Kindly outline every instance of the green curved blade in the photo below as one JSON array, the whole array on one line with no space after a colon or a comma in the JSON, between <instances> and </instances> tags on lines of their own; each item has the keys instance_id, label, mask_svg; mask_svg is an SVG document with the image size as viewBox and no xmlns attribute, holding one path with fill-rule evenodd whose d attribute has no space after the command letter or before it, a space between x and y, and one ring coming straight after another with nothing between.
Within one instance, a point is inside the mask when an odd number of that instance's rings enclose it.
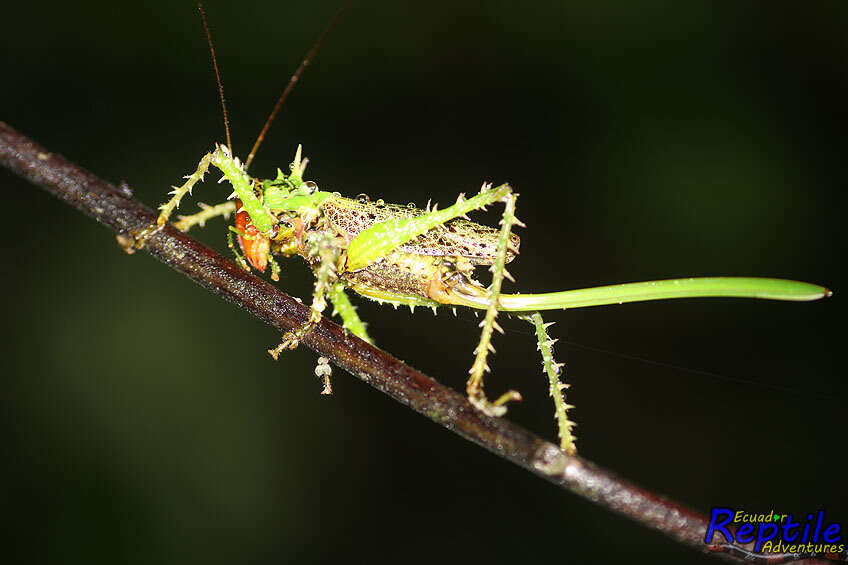
<instances>
[{"instance_id":1,"label":"green curved blade","mask_svg":"<svg viewBox=\"0 0 848 565\"><path fill-rule=\"evenodd\" d=\"M523 294L501 295L500 302L502 311L529 311L583 307L653 300L701 297L724 297L753 298L792 301L809 301L831 296L831 291L824 287L804 282L770 278L730 277L706 277L698 278L673 279L632 283L539 294ZM467 306L485 308L485 299L477 300L468 299Z\"/></svg>"}]
</instances>

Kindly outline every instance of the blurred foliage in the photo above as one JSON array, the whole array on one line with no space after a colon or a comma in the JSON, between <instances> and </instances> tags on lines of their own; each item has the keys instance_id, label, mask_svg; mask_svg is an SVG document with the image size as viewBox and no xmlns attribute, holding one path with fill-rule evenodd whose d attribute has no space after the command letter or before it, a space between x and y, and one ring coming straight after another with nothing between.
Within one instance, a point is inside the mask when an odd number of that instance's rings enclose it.
<instances>
[{"instance_id":1,"label":"blurred foliage","mask_svg":"<svg viewBox=\"0 0 848 565\"><path fill-rule=\"evenodd\" d=\"M675 2L362 2L350 9L294 92L258 157L253 173L264 177L288 163L298 142L313 160L308 173L325 188L398 202L450 201L486 180L512 182L521 193L522 255L512 268L521 290L538 291L688 275L779 276L830 285L838 295L827 302L802 305L720 300L642 304L551 314L572 393L582 454L626 477L705 511L716 503L802 513L821 506L845 521L842 455L845 385L836 355L845 338L840 294L848 54L847 3ZM108 232L5 172L0 173L9 213L3 251L7 337L2 357L3 529L16 541L7 549L18 562L450 562L470 559L492 563L615 562L650 555L653 562L712 562L517 470L430 423L336 370L334 398L320 398L311 353L300 349L273 363L264 351L279 335L145 256L121 254ZM211 66L193 1L137 4L46 2L6 6L0 48L0 119L105 178L128 181L142 201L154 205L223 133ZM236 151L244 155L287 78L340 3L211 2L207 4L229 101ZM462 388L477 336L474 318L396 311L363 302L360 311L379 345L451 386ZM527 399L508 416L552 439L555 431L530 328L514 321L498 343L490 392L518 387ZM301 261L286 261L280 285L294 295L307 296L311 280ZM183 210L222 199L227 191L210 183ZM223 221L198 236L225 251Z\"/></svg>"}]
</instances>

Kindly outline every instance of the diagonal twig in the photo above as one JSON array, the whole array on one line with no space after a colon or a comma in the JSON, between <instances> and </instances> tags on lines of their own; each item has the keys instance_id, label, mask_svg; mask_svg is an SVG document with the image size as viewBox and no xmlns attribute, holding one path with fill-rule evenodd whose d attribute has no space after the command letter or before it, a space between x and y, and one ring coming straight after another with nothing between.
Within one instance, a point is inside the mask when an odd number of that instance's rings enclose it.
<instances>
[{"instance_id":1,"label":"diagonal twig","mask_svg":"<svg viewBox=\"0 0 848 565\"><path fill-rule=\"evenodd\" d=\"M787 563L809 557L801 554L752 554L748 546L706 545L703 538L709 521L704 515L619 478L615 474L579 457L566 455L555 445L506 420L486 416L471 406L466 398L344 330L324 318L302 343L367 383L442 426L562 488L636 521L698 551L715 554L735 562ZM56 154L52 153L0 121L0 164L57 197L123 236L137 233L155 222L156 216L150 209L134 200L128 189L119 189ZM169 225L147 238L145 249L156 258L213 292L246 310L282 333L306 322L310 309L270 284L253 275Z\"/></svg>"}]
</instances>

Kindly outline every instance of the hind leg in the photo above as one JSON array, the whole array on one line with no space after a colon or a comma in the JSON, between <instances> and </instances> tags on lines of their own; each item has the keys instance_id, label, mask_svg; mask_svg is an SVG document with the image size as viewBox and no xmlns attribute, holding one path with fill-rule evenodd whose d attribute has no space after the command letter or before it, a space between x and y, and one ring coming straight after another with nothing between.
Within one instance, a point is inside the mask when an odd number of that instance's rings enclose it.
<instances>
[{"instance_id":1,"label":"hind leg","mask_svg":"<svg viewBox=\"0 0 848 565\"><path fill-rule=\"evenodd\" d=\"M516 196L507 183L494 188L485 183L478 194L466 200L461 194L455 204L442 210L433 210L416 217L380 222L361 232L351 241L347 249L345 270L355 270L363 268L385 257L401 246L432 229L436 228L457 217L501 201L505 203L505 210L502 219L496 255L491 268L493 280L488 290L488 306L485 318L481 324L482 331L467 385L468 400L480 410L490 415L499 416L506 412L505 403L512 400L520 400L520 395L514 391L509 391L494 402L489 402L483 391L483 374L489 370L486 360L489 353L495 351L490 341L494 329L501 331L495 320L498 312L501 285L504 277L511 278L505 267L508 253L517 253L510 238L513 225L522 225L514 215Z\"/></svg>"},{"instance_id":2,"label":"hind leg","mask_svg":"<svg viewBox=\"0 0 848 565\"><path fill-rule=\"evenodd\" d=\"M540 352L542 359L543 371L549 379L549 394L553 399L555 407L555 417L557 421L561 448L570 455L576 455L575 437L573 433L574 422L569 419L567 413L573 406L566 403L564 391L570 386L560 380L563 364L555 362L553 358L553 346L556 340L551 340L546 330L552 323L544 323L542 317L537 311L529 315L519 315L520 318L530 323L534 326L537 339L537 348Z\"/></svg>"},{"instance_id":3,"label":"hind leg","mask_svg":"<svg viewBox=\"0 0 848 565\"><path fill-rule=\"evenodd\" d=\"M488 415L501 416L506 412L506 402L522 399L518 391L508 391L492 403L486 398L483 388L483 375L490 370L486 361L489 353L496 351L491 344L493 330L503 331L496 321L502 284L504 277L514 280L505 267L507 251L518 252L511 248L510 235L513 225L524 225L515 217L515 206L517 195L510 190L504 197L505 209L500 222L500 231L495 259L490 268L492 275L492 282L488 290L488 307L484 318L480 325L482 329L478 347L474 350L475 356L474 363L469 371L470 375L466 389L469 400L474 406Z\"/></svg>"}]
</instances>

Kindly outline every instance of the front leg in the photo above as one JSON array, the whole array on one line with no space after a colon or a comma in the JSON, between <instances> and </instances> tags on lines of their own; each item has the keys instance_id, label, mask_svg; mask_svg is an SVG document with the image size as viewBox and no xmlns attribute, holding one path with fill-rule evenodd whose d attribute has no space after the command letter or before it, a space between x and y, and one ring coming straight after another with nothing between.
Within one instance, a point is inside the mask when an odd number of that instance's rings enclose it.
<instances>
[{"instance_id":1,"label":"front leg","mask_svg":"<svg viewBox=\"0 0 848 565\"><path fill-rule=\"evenodd\" d=\"M192 174L185 176L186 182L179 187L173 186L171 192L172 198L159 207L160 213L157 219L156 224L160 226L164 225L168 220L173 212L179 205L183 197L187 194L191 192L195 184L203 179L213 161L217 150L203 156L198 164L197 169Z\"/></svg>"},{"instance_id":2,"label":"front leg","mask_svg":"<svg viewBox=\"0 0 848 565\"><path fill-rule=\"evenodd\" d=\"M231 200L212 206L201 203L199 205L202 211L186 216L179 216L179 220L174 222L174 226L182 232L188 232L193 226L205 227L206 221L218 217L230 218L228 216L236 211L236 202Z\"/></svg>"},{"instance_id":3,"label":"front leg","mask_svg":"<svg viewBox=\"0 0 848 565\"><path fill-rule=\"evenodd\" d=\"M195 172L185 177L186 182L179 187L173 186L171 192L172 198L159 207L160 212L156 222L133 234L132 239L125 242L119 239L119 243L127 253L132 253L137 249L143 248L146 239L160 230L168 220L171 214L178 206L185 194L190 193L194 185L203 179L215 157L215 152L208 153L202 157Z\"/></svg>"},{"instance_id":4,"label":"front leg","mask_svg":"<svg viewBox=\"0 0 848 565\"><path fill-rule=\"evenodd\" d=\"M238 198L242 203L242 207L249 215L253 223L261 233L266 234L272 231L276 220L255 192L252 179L247 175L242 164L238 158L231 156L228 147L219 144L212 152L208 153L202 157L195 171L185 177L186 181L180 187L172 187L171 198L165 203L159 207L160 213L155 224L147 227L135 236L135 248L142 247L145 239L160 229L166 223L185 195L190 193L195 185L202 180L209 169L210 165L214 165L224 174L224 178L233 186L233 192L229 198Z\"/></svg>"}]
</instances>

